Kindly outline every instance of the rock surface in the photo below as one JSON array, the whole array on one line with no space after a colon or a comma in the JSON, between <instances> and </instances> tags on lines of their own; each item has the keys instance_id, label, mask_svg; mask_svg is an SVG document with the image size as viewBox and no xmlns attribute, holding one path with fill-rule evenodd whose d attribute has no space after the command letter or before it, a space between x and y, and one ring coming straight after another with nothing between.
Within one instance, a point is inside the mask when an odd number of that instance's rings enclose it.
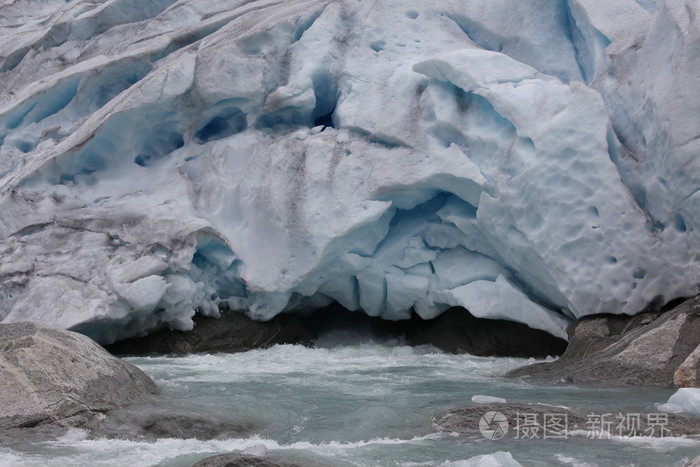
<instances>
[{"instance_id":1,"label":"rock surface","mask_svg":"<svg viewBox=\"0 0 700 467\"><path fill-rule=\"evenodd\" d=\"M697 370L696 350L700 344L700 297L695 297L662 314L648 313L629 318L617 316L601 316L585 318L569 328L569 347L558 361L539 363L510 371L508 376L528 376L552 382L590 383L608 385L643 385L672 387L674 383L693 384L697 385L698 381L694 376Z\"/></svg>"},{"instance_id":2,"label":"rock surface","mask_svg":"<svg viewBox=\"0 0 700 467\"><path fill-rule=\"evenodd\" d=\"M35 323L0 324L0 429L27 427L53 423L62 424L72 424L83 423L95 415L126 406L158 392L155 383L137 368L112 356L89 338L73 332L52 329Z\"/></svg>"},{"instance_id":3,"label":"rock surface","mask_svg":"<svg viewBox=\"0 0 700 467\"><path fill-rule=\"evenodd\" d=\"M700 369L700 344L694 351L687 357L674 373L673 378L673 382L676 386L685 387L700 387L700 381L698 378L698 372Z\"/></svg>"},{"instance_id":4,"label":"rock surface","mask_svg":"<svg viewBox=\"0 0 700 467\"><path fill-rule=\"evenodd\" d=\"M567 347L567 342L543 331L531 328L521 323L503 320L480 319L475 317L465 309L453 308L432 320L417 324L408 336L408 343L412 345L431 344L446 352L453 353L467 353L480 356L542 357L561 355Z\"/></svg>"},{"instance_id":5,"label":"rock surface","mask_svg":"<svg viewBox=\"0 0 700 467\"><path fill-rule=\"evenodd\" d=\"M445 431L470 435L479 433L481 419L488 412L499 412L505 416L508 421L510 429L506 436L513 438L517 433L515 429L518 420L527 417L532 420L541 437L545 426L544 415L555 415L566 416L566 429L569 434L576 431L583 432L596 429L596 425L589 425L588 412L584 413L565 408L540 404L493 403L462 407L451 410L437 419L436 423L440 430ZM664 431L663 437L670 436L680 437L685 436L700 436L700 418L678 414L667 414L669 422L663 426L669 431ZM658 428L652 431L653 423L649 423L648 414L641 412L637 434L639 436L647 436L662 437L661 433ZM608 431L612 435L616 434L623 436L628 433L621 431L615 432L618 428L614 422ZM614 414L610 414L610 421L614 420Z\"/></svg>"},{"instance_id":6,"label":"rock surface","mask_svg":"<svg viewBox=\"0 0 700 467\"><path fill-rule=\"evenodd\" d=\"M289 315L280 315L267 322L255 321L240 312L222 312L220 319L198 316L194 318L194 327L192 331L162 330L141 338L128 339L105 347L114 354L133 355L162 354L219 353L245 352L252 349L269 347L276 344L310 344L309 335L297 317Z\"/></svg>"},{"instance_id":7,"label":"rock surface","mask_svg":"<svg viewBox=\"0 0 700 467\"><path fill-rule=\"evenodd\" d=\"M255 427L253 423L234 414L214 410L208 407L167 404L154 402L146 404L139 404L112 411L105 417L91 420L81 427L90 431L91 437L98 438L126 439L138 441L154 442L161 438L193 439L206 440L240 438L252 435Z\"/></svg>"},{"instance_id":8,"label":"rock surface","mask_svg":"<svg viewBox=\"0 0 700 467\"><path fill-rule=\"evenodd\" d=\"M116 355L180 354L197 353L242 352L258 348L264 348L277 344L293 344L312 345L329 332L347 332L349 341L365 338L376 339L404 339L408 345L432 345L448 353L466 353L482 356L539 357L560 355L566 350L566 342L543 331L531 328L521 323L503 320L479 319L463 308L452 308L433 320L427 321L415 315L409 320L389 321L348 310L335 304L304 317L287 314L279 315L269 321L258 323L240 312L223 312L220 319L195 316L193 331L162 330L141 338L128 339L105 347Z\"/></svg>"},{"instance_id":9,"label":"rock surface","mask_svg":"<svg viewBox=\"0 0 700 467\"><path fill-rule=\"evenodd\" d=\"M207 458L193 465L192 467L320 467L324 464L319 464L311 461L286 459L278 456L258 456L241 453L228 453Z\"/></svg>"}]
</instances>

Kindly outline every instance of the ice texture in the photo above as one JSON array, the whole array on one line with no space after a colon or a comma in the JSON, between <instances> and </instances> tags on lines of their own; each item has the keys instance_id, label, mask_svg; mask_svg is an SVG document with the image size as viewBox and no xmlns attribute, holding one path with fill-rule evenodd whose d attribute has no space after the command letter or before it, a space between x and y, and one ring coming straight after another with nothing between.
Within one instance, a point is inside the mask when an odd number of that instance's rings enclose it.
<instances>
[{"instance_id":1,"label":"ice texture","mask_svg":"<svg viewBox=\"0 0 700 467\"><path fill-rule=\"evenodd\" d=\"M697 294L700 281L700 78L700 7L695 1L493 0L486 2L395 0L364 2L357 0L159 0L145 3L132 0L18 0L0 5L0 322L33 321L81 331L105 343L163 328L190 329L195 312L215 317L224 306L264 321L282 312L308 311L336 301L350 309L393 320L408 318L412 311L429 320L452 306L466 307L474 316L515 320L564 338L567 325L579 317L599 313L632 314L675 298Z\"/></svg>"},{"instance_id":2,"label":"ice texture","mask_svg":"<svg viewBox=\"0 0 700 467\"><path fill-rule=\"evenodd\" d=\"M440 467L522 467L522 464L515 460L510 452L504 451L499 451L492 454L488 454L477 456L464 460L452 462L446 462L440 465Z\"/></svg>"},{"instance_id":3,"label":"ice texture","mask_svg":"<svg viewBox=\"0 0 700 467\"><path fill-rule=\"evenodd\" d=\"M666 412L679 413L688 413L700 417L700 388L680 388L671 396L666 404L662 404L658 406L658 409Z\"/></svg>"},{"instance_id":4,"label":"ice texture","mask_svg":"<svg viewBox=\"0 0 700 467\"><path fill-rule=\"evenodd\" d=\"M472 402L478 404L501 403L506 403L507 401L506 399L494 396L482 395L474 395L471 399Z\"/></svg>"}]
</instances>

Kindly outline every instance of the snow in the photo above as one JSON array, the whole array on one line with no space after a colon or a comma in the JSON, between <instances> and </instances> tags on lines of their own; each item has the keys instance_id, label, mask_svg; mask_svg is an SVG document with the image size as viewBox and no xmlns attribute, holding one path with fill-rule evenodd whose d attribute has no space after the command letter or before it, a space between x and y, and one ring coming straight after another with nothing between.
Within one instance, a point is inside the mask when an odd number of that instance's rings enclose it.
<instances>
[{"instance_id":1,"label":"snow","mask_svg":"<svg viewBox=\"0 0 700 467\"><path fill-rule=\"evenodd\" d=\"M394 320L408 318L412 311L429 320L452 306L464 306L476 316L518 321L564 338L567 325L574 319L594 313L638 313L648 305L698 293L700 262L694 253L700 224L700 121L700 81L696 76L700 47L697 3L682 0L605 2L597 0L457 2L386 1L374 4L352 0L238 1L162 0L141 9L131 0L101 2L44 0L37 7L22 0L0 6L0 267L0 322L32 320L84 332L104 343L166 327L190 329L195 312L217 317L221 305L264 319L337 301L347 308Z\"/></svg>"}]
</instances>

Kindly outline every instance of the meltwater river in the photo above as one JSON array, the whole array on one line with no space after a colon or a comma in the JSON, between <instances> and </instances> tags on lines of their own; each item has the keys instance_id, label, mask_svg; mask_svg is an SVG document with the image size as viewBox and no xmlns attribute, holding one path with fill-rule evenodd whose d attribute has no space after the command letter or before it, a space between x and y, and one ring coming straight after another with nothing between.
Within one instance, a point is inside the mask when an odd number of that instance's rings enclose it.
<instances>
[{"instance_id":1,"label":"meltwater river","mask_svg":"<svg viewBox=\"0 0 700 467\"><path fill-rule=\"evenodd\" d=\"M586 413L655 412L655 403L665 402L673 391L661 389L607 389L566 386L547 386L500 377L506 371L529 362L523 359L491 358L445 354L431 347L409 347L398 341L349 343L338 336L329 336L321 348L286 345L236 354L126 359L148 373L159 385L167 402L184 407L197 406L218 413L231 413L250 421L256 427L256 435L210 441L191 439L162 439L154 443L112 439L90 439L83 430L72 430L58 440L0 448L0 466L188 466L208 456L264 445L270 455L301 457L324 464L362 466L459 466L480 465L474 457L505 451L524 466L584 465L589 466L682 466L700 453L700 440L677 438L656 439L638 438L590 439L581 433L559 440L487 439L478 434L470 436L435 433L434 418L449 408L470 404L473 395L497 396L518 403L543 403L570 407Z\"/></svg>"}]
</instances>

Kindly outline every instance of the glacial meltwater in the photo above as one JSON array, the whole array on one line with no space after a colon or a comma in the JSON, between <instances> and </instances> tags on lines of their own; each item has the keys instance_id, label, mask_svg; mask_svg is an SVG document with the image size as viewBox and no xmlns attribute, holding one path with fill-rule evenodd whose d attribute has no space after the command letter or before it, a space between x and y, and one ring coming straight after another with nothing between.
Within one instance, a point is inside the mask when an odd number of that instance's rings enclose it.
<instances>
[{"instance_id":1,"label":"glacial meltwater","mask_svg":"<svg viewBox=\"0 0 700 467\"><path fill-rule=\"evenodd\" d=\"M665 402L674 390L643 388L602 389L567 385L549 386L501 377L505 371L531 362L525 359L480 357L444 354L432 347L409 347L398 341L343 344L343 340L330 338L319 348L285 345L245 353L175 357L127 358L157 381L163 393L157 400L180 408L214 414L229 414L251 423L252 435L207 441L169 438L151 442L91 437L85 430L73 429L56 440L12 444L12 448L0 447L0 466L187 466L213 455L264 445L268 454L327 465L376 466L435 466L510 465L514 463L489 463L476 457L505 451L524 466L586 465L613 466L682 466L700 453L700 440L678 437L659 438L614 436L609 439L590 438L584 430L570 430L565 438L553 439L514 439L515 421L511 420L509 435L499 440L490 440L480 434L466 435L439 432L434 420L451 408L470 405L473 395L496 396L514 403L540 403L569 407L586 414L655 412L657 403ZM501 454L489 460L508 460L508 455Z\"/></svg>"}]
</instances>

